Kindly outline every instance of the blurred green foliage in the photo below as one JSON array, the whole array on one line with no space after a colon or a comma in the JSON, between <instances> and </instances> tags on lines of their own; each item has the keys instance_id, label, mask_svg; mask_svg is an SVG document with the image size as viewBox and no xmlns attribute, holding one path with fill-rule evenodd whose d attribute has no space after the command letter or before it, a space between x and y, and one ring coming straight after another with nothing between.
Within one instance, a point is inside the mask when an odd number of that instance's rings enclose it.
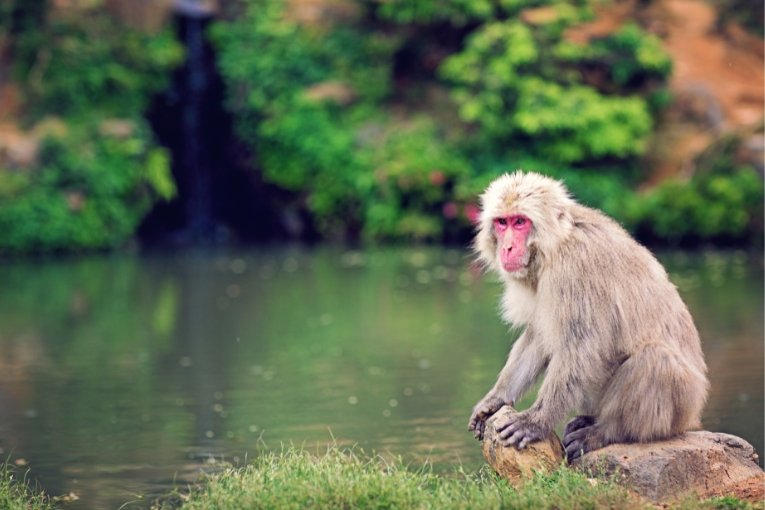
<instances>
[{"instance_id":1,"label":"blurred green foliage","mask_svg":"<svg viewBox=\"0 0 765 510\"><path fill-rule=\"evenodd\" d=\"M322 235L333 238L442 240L469 236L476 194L498 173L520 167L542 171L565 179L584 202L604 209L631 227L640 221L640 206L621 207L637 200L629 191L633 172L611 168L634 168L633 160L643 152L661 102L657 101L672 64L657 40L633 24L588 44L572 44L562 37L566 28L593 16L589 4L542 0L453 0L445 2L401 0L361 5L357 16L328 23L301 23L291 17L286 3L271 0L246 0L243 15L215 24L210 34L219 52L219 66L227 86L227 106L236 119L238 136L252 147L256 167L267 181L294 192ZM448 32L443 40L463 39L461 49L443 46L432 73L416 74L418 82L395 83L395 67L409 50L427 60L428 34L435 27ZM428 87L446 91L454 102L444 105L456 113L444 123L443 106L429 100ZM588 75L601 77L597 84Z\"/></svg>"},{"instance_id":2,"label":"blurred green foliage","mask_svg":"<svg viewBox=\"0 0 765 510\"><path fill-rule=\"evenodd\" d=\"M399 24L415 23L424 24L439 22L446 22L456 25L463 25L471 21L488 19L494 14L496 1L488 0L447 0L438 2L434 1L406 0L392 0L388 1L380 1L379 12L381 17Z\"/></svg>"},{"instance_id":3,"label":"blurred green foliage","mask_svg":"<svg viewBox=\"0 0 765 510\"><path fill-rule=\"evenodd\" d=\"M180 62L183 55L182 48L169 29L153 35L130 29L103 12L93 12L81 17L53 18L46 23L43 30L31 30L23 32L16 37L17 53L22 57L16 60L18 77L25 85L27 111L31 116L56 115L71 117L91 116L95 112L102 116L139 116L148 105L151 95L167 87L169 83L168 69Z\"/></svg>"},{"instance_id":4,"label":"blurred green foliage","mask_svg":"<svg viewBox=\"0 0 765 510\"><path fill-rule=\"evenodd\" d=\"M666 241L743 239L757 235L760 185L755 174L726 157L686 183L670 182L643 194L633 191L645 177L640 161L656 119L671 98L665 86L673 65L658 39L631 22L610 34L592 38L572 36L569 30L594 17L590 0L396 0L343 3L345 11L312 20L301 19L289 2L274 0L241 0L239 15L213 23L209 34L217 50L218 65L226 86L226 107L234 118L237 137L251 149L252 171L284 193L289 207L310 218L317 233L327 239L462 241L471 235L477 193L497 174L518 168L539 171L565 180L574 195L586 204L603 209L627 227L651 238ZM183 58L182 48L168 30L151 35L128 29L96 8L81 16L46 16L46 0L13 1L0 7L0 42L14 58L16 79L24 84L26 121L33 126L45 115L60 115L71 128L66 135L48 142L39 166L27 172L0 171L0 217L11 233L0 250L88 248L115 246L129 238L154 201L174 196L168 154L157 147L139 119L151 96L168 84L168 71ZM137 126L128 136L98 140L103 121L111 119Z\"/></svg>"},{"instance_id":5,"label":"blurred green foliage","mask_svg":"<svg viewBox=\"0 0 765 510\"><path fill-rule=\"evenodd\" d=\"M762 243L763 194L762 179L752 168L742 167L728 172L698 173L689 182L669 181L663 183L649 193L639 202L638 222L640 231L655 238L676 242L685 241L711 241L720 240L731 241L752 239Z\"/></svg>"},{"instance_id":6,"label":"blurred green foliage","mask_svg":"<svg viewBox=\"0 0 765 510\"><path fill-rule=\"evenodd\" d=\"M285 3L272 0L244 0L245 15L215 24L212 35L219 52L219 65L228 89L228 108L236 118L239 136L253 148L255 169L269 182L294 192L322 235L335 238L443 240L469 237L476 196L497 174L519 168L540 171L564 180L582 203L603 209L627 227L654 239L675 242L690 240L745 239L757 231L758 198L762 187L752 171L726 163L684 184L669 182L645 194L632 191L643 177L639 162L656 117L671 99L665 85L673 66L659 39L632 22L607 35L580 42L565 31L593 17L591 3L550 0L393 0L369 4L358 2L358 15L317 23L296 21ZM438 101L433 90L446 92L452 102Z\"/></svg>"},{"instance_id":7,"label":"blurred green foliage","mask_svg":"<svg viewBox=\"0 0 765 510\"><path fill-rule=\"evenodd\" d=\"M144 215L157 198L170 199L176 191L169 170L169 157L166 150L152 145L148 127L143 124L130 125L130 132L116 136L88 124L70 128L65 133L45 138L41 148L38 167L21 171L0 172L0 246L0 252L57 251L101 249L122 244L132 236Z\"/></svg>"},{"instance_id":8,"label":"blurred green foliage","mask_svg":"<svg viewBox=\"0 0 765 510\"><path fill-rule=\"evenodd\" d=\"M537 27L512 18L507 20L486 23L469 36L463 51L448 58L441 67L441 75L454 84L453 95L463 121L479 124L484 136L496 145L520 143L531 153L550 161L572 164L595 161L609 157L625 158L642 154L652 126L652 119L645 99L639 95L608 95L591 86L582 83L581 73L569 70L565 64L572 61L601 63L610 70L613 83L605 83L600 87L607 90L631 81L633 75L652 72L655 67L670 62L661 47L634 26L627 27L611 37L587 45L562 42L560 28L551 29L545 25ZM661 67L661 77L667 77L670 68Z\"/></svg>"},{"instance_id":9,"label":"blurred green foliage","mask_svg":"<svg viewBox=\"0 0 765 510\"><path fill-rule=\"evenodd\" d=\"M591 69L596 68L603 70L605 74L613 85L638 87L653 79L659 82L667 78L672 71L672 61L663 49L660 41L656 36L646 33L633 23L629 23L610 35L593 39L587 46L564 40L559 42L555 49L556 57Z\"/></svg>"},{"instance_id":10,"label":"blurred green foliage","mask_svg":"<svg viewBox=\"0 0 765 510\"><path fill-rule=\"evenodd\" d=\"M51 14L50 5L42 0L4 4L0 26L12 54L14 76L23 93L23 119L33 132L44 132L33 137L40 142L39 153L29 168L0 168L0 253L102 249L117 246L131 238L144 216L157 200L173 198L175 191L168 152L157 145L143 117L151 96L169 85L169 72L183 57L182 48L168 29L154 35L129 28L98 9L77 13ZM44 129L45 125L55 125L56 129Z\"/></svg>"},{"instance_id":11,"label":"blurred green foliage","mask_svg":"<svg viewBox=\"0 0 765 510\"><path fill-rule=\"evenodd\" d=\"M451 146L443 141L435 124L428 118L419 118L407 125L393 125L383 142L372 154L372 173L366 176L360 191L368 193L370 200L365 206L364 233L370 239L438 239L444 236L446 226L458 218L459 206L454 195L454 186L466 177L469 171L468 160Z\"/></svg>"},{"instance_id":12,"label":"blurred green foliage","mask_svg":"<svg viewBox=\"0 0 765 510\"><path fill-rule=\"evenodd\" d=\"M448 144L432 120L398 119L385 108L385 101L390 95L393 54L398 42L397 37L356 25L332 28L303 26L286 16L284 3L270 0L248 1L246 13L232 22L217 24L210 33L219 50L219 66L228 85L228 108L236 116L239 136L252 146L265 180L297 193L315 220L317 229L328 238L363 237L369 239L440 239L445 225L442 211L449 199L448 189L467 164Z\"/></svg>"}]
</instances>

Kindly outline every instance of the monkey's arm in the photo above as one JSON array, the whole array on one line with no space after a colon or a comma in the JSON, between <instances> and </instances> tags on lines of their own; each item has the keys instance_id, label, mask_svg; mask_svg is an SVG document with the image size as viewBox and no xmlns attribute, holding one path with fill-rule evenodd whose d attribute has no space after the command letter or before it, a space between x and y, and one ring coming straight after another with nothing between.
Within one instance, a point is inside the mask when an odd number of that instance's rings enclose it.
<instances>
[{"instance_id":1,"label":"monkey's arm","mask_svg":"<svg viewBox=\"0 0 765 510\"><path fill-rule=\"evenodd\" d=\"M533 341L532 330L528 327L514 345L511 350L506 363L500 372L496 382L489 394L493 394L499 397L506 403L513 405L530 388L547 364L548 358L540 351L538 342Z\"/></svg>"},{"instance_id":2,"label":"monkey's arm","mask_svg":"<svg viewBox=\"0 0 765 510\"><path fill-rule=\"evenodd\" d=\"M504 440L506 445L517 445L520 450L529 443L542 439L547 436L572 408L577 407L584 399L584 389L592 383L588 374L605 374L605 368L601 367L597 355L587 359L583 358L589 351L580 345L574 348L562 348L560 352L551 358L545 379L539 391L536 401L529 409L511 416L503 423L496 424L500 439Z\"/></svg>"},{"instance_id":3,"label":"monkey's arm","mask_svg":"<svg viewBox=\"0 0 765 510\"><path fill-rule=\"evenodd\" d=\"M492 389L477 403L472 412L468 427L478 439L482 439L486 420L504 405L509 404L513 405L529 388L540 374L547 362L547 358L541 353L537 344L532 340L533 336L529 328L527 328L512 348L505 365L499 374L496 382Z\"/></svg>"}]
</instances>

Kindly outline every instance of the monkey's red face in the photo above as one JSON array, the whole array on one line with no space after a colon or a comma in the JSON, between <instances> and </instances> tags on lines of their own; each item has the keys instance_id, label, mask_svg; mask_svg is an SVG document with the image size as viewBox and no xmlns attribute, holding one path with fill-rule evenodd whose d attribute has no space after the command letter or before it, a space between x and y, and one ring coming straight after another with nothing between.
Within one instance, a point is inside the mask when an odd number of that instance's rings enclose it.
<instances>
[{"instance_id":1,"label":"monkey's red face","mask_svg":"<svg viewBox=\"0 0 765 510\"><path fill-rule=\"evenodd\" d=\"M530 219L523 215L500 216L494 219L494 229L497 240L498 257L503 268L508 272L515 272L524 268L528 262L527 245L527 239L532 227L532 223Z\"/></svg>"}]
</instances>

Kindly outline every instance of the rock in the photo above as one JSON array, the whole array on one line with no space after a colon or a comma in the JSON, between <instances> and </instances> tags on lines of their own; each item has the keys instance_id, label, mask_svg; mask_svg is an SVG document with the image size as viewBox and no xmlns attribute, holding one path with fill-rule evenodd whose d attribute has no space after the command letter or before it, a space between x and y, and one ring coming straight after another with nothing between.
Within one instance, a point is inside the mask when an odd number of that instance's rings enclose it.
<instances>
[{"instance_id":1,"label":"rock","mask_svg":"<svg viewBox=\"0 0 765 510\"><path fill-rule=\"evenodd\" d=\"M306 27L319 28L327 28L337 23L351 23L363 17L364 11L360 3L353 0L286 0L284 16L288 19Z\"/></svg>"},{"instance_id":2,"label":"rock","mask_svg":"<svg viewBox=\"0 0 765 510\"><path fill-rule=\"evenodd\" d=\"M556 7L545 6L541 7L529 8L520 12L520 16L523 21L531 25L543 26L560 20L561 14L561 10L554 8Z\"/></svg>"},{"instance_id":3,"label":"rock","mask_svg":"<svg viewBox=\"0 0 765 510\"><path fill-rule=\"evenodd\" d=\"M5 122L0 124L0 168L9 169L24 169L32 167L37 164L40 144L38 138L27 132L22 130L17 124Z\"/></svg>"},{"instance_id":4,"label":"rock","mask_svg":"<svg viewBox=\"0 0 765 510\"><path fill-rule=\"evenodd\" d=\"M162 29L167 23L174 8L178 12L182 12L182 6L174 6L174 0L105 0L105 7L108 12L130 27L143 30L149 33L155 33ZM200 8L204 8L208 2L199 2Z\"/></svg>"},{"instance_id":5,"label":"rock","mask_svg":"<svg viewBox=\"0 0 765 510\"><path fill-rule=\"evenodd\" d=\"M23 170L36 167L39 163L40 142L46 138L62 138L68 133L68 127L64 122L55 117L45 117L29 130L25 130L15 121L0 121L0 170Z\"/></svg>"},{"instance_id":6,"label":"rock","mask_svg":"<svg viewBox=\"0 0 765 510\"><path fill-rule=\"evenodd\" d=\"M610 476L616 473L632 491L653 502L658 503L693 493L702 498L727 495L760 502L765 494L765 472L757 465L758 457L752 445L740 438L732 435L705 431L695 431L670 440L644 444L616 444L588 453L573 464L595 476Z\"/></svg>"},{"instance_id":7,"label":"rock","mask_svg":"<svg viewBox=\"0 0 765 510\"><path fill-rule=\"evenodd\" d=\"M128 138L135 133L136 129L135 123L131 120L115 118L110 118L102 121L99 125L99 133L105 136L112 137L120 139L124 139Z\"/></svg>"},{"instance_id":8,"label":"rock","mask_svg":"<svg viewBox=\"0 0 765 510\"><path fill-rule=\"evenodd\" d=\"M348 85L339 81L325 81L313 85L307 88L304 92L304 97L313 102L333 102L342 106L346 106L354 102L357 96L356 92Z\"/></svg>"},{"instance_id":9,"label":"rock","mask_svg":"<svg viewBox=\"0 0 765 510\"><path fill-rule=\"evenodd\" d=\"M561 442L554 432L544 440L527 445L525 449L519 450L514 447L506 447L500 441L494 427L497 418L518 412L509 406L505 406L487 420L482 447L482 451L485 459L499 475L505 478L514 486L520 486L526 480L532 476L535 470L551 471L557 468L564 460L564 452Z\"/></svg>"},{"instance_id":10,"label":"rock","mask_svg":"<svg viewBox=\"0 0 765 510\"><path fill-rule=\"evenodd\" d=\"M212 17L218 10L218 2L214 0L173 0L173 7L175 12L185 16L194 17Z\"/></svg>"}]
</instances>

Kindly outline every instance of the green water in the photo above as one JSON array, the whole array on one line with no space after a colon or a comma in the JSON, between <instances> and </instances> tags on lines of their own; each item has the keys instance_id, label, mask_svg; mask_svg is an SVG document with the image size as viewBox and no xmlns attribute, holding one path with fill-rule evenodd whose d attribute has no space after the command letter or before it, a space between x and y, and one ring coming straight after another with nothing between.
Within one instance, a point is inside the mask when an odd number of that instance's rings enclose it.
<instances>
[{"instance_id":1,"label":"green water","mask_svg":"<svg viewBox=\"0 0 765 510\"><path fill-rule=\"evenodd\" d=\"M131 500L142 509L150 498L193 479L222 460L241 464L264 449L293 444L319 449L332 442L401 456L416 463L431 462L436 470L473 469L482 464L479 447L465 428L471 407L493 382L513 337L496 317L498 285L472 268L467 252L437 248L348 251L337 248L274 248L239 252L189 253L143 256L120 255L68 260L5 263L0 266L0 448L3 457L23 466L52 495L75 493L80 499L66 508L116 508ZM763 450L763 261L741 253L672 253L661 257L693 312L703 339L713 388L703 422L707 429L735 433Z\"/></svg>"}]
</instances>

